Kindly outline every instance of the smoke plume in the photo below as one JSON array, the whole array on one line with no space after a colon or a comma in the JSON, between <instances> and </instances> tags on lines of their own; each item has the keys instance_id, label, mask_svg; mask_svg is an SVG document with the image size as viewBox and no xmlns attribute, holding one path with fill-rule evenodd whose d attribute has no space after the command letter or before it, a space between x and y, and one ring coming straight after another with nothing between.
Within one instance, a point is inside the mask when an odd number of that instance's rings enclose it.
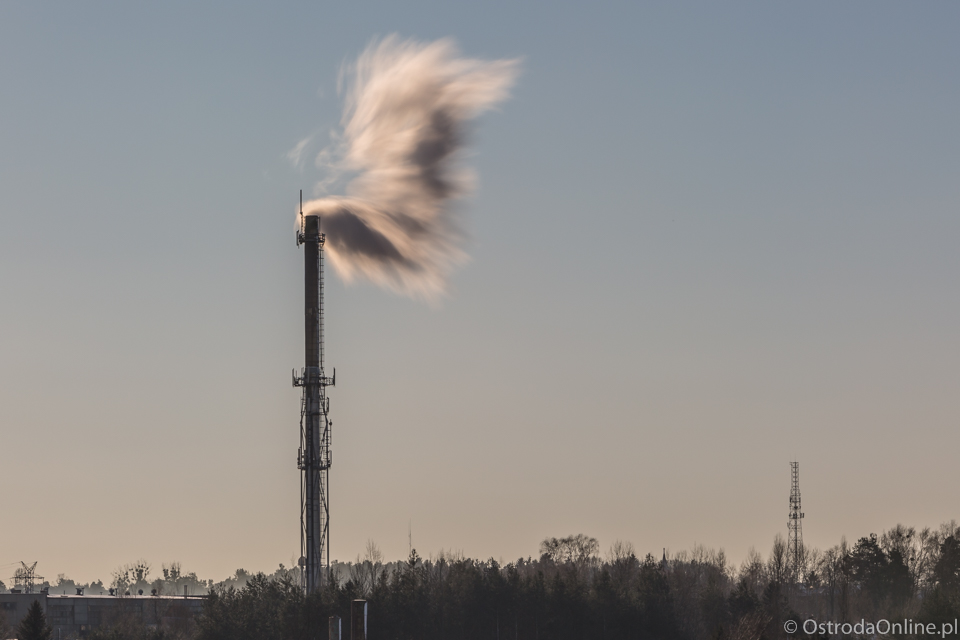
<instances>
[{"instance_id":1,"label":"smoke plume","mask_svg":"<svg viewBox=\"0 0 960 640\"><path fill-rule=\"evenodd\" d=\"M448 39L427 43L400 40L394 36L369 46L347 72L348 81L342 121L343 132L331 166L336 175L349 172L355 175L343 195L304 202L304 215L321 215L321 229L326 235L326 249L337 272L348 282L362 277L402 293L433 300L445 290L449 271L466 259L455 201L469 192L472 175L462 166L461 157L470 120L505 99L517 73L517 61L488 61L460 58L454 43ZM317 162L332 154L325 150Z\"/></svg>"}]
</instances>

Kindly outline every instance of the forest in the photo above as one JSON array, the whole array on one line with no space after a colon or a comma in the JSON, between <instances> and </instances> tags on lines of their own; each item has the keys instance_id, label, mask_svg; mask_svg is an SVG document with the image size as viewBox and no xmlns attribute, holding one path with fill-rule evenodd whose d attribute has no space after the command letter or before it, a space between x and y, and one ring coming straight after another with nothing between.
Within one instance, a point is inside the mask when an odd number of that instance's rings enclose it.
<instances>
[{"instance_id":1,"label":"forest","mask_svg":"<svg viewBox=\"0 0 960 640\"><path fill-rule=\"evenodd\" d=\"M808 635L801 630L788 636L783 629L786 620L854 621L905 620L940 623L960 618L960 527L952 521L935 529L897 526L878 535L870 534L851 544L844 539L828 550L803 549L800 572L793 570L785 540L778 535L766 557L753 550L737 567L722 552L700 547L676 553L638 556L630 543L617 541L602 553L597 540L583 534L543 540L538 556L504 564L446 553L423 559L413 549L405 562L385 563L375 544L368 542L366 554L352 562L333 564L330 583L320 592L304 597L296 569L281 568L270 576L241 571L222 583L205 583L186 573L198 589L205 584L209 594L202 613L189 627L147 629L128 624L93 630L87 638L117 640L283 640L327 638L327 619L336 614L344 620L344 639L349 638L348 624L351 601L365 598L369 604L369 640L591 639L752 640L783 638L842 637L834 634ZM164 566L164 577L149 582L149 566L141 563L121 568L114 575L115 586L127 589L145 586L176 593L186 574ZM888 637L922 637L892 632Z\"/></svg>"}]
</instances>

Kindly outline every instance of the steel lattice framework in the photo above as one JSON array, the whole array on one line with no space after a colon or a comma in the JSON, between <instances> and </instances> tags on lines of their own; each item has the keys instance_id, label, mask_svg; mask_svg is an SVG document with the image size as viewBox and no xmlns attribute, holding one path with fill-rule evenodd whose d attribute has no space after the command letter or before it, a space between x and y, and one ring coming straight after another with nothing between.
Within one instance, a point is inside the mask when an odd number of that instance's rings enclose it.
<instances>
[{"instance_id":1,"label":"steel lattice framework","mask_svg":"<svg viewBox=\"0 0 960 640\"><path fill-rule=\"evenodd\" d=\"M791 462L791 490L789 502L788 529L788 559L793 578L797 582L803 582L804 555L801 520L805 517L801 510L801 498L799 486L799 462Z\"/></svg>"},{"instance_id":2,"label":"steel lattice framework","mask_svg":"<svg viewBox=\"0 0 960 640\"><path fill-rule=\"evenodd\" d=\"M32 593L35 585L43 581L43 577L36 574L35 569L38 563L34 562L29 566L21 560L21 568L16 569L15 573L12 579L14 586L22 588L25 593Z\"/></svg>"}]
</instances>

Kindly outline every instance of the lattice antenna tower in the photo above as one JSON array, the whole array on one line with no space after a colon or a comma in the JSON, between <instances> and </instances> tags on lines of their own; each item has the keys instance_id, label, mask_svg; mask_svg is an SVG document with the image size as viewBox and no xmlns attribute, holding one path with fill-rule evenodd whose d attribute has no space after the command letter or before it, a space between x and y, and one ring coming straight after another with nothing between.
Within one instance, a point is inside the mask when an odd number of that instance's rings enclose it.
<instances>
[{"instance_id":1,"label":"lattice antenna tower","mask_svg":"<svg viewBox=\"0 0 960 640\"><path fill-rule=\"evenodd\" d=\"M12 580L15 586L23 587L24 593L32 593L34 587L38 582L42 582L44 578L35 573L36 562L29 566L21 560L21 567L16 570Z\"/></svg>"},{"instance_id":2,"label":"lattice antenna tower","mask_svg":"<svg viewBox=\"0 0 960 640\"><path fill-rule=\"evenodd\" d=\"M799 486L799 463L795 461L790 463L791 467L791 490L789 502L788 529L788 561L795 581L803 582L804 553L801 521L804 517L801 508L801 496Z\"/></svg>"},{"instance_id":3,"label":"lattice antenna tower","mask_svg":"<svg viewBox=\"0 0 960 640\"><path fill-rule=\"evenodd\" d=\"M330 517L329 470L332 462L331 449L332 422L329 418L329 399L325 388L335 385L335 368L332 377L325 376L324 365L323 296L323 248L325 237L320 231L320 220L318 216L304 216L302 210L302 190L300 196L300 229L297 234L297 245L304 245L305 287L305 365L299 375L294 371L292 384L303 388L301 403L300 442L297 461L301 474L301 556L299 561L302 587L307 594L318 591L329 577L330 561L329 539Z\"/></svg>"}]
</instances>

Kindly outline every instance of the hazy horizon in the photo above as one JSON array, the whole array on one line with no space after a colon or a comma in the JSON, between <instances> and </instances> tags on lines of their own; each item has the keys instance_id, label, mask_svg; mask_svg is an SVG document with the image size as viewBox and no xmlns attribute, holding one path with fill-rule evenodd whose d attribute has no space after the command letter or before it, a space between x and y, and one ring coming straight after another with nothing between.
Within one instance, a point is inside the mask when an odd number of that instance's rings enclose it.
<instances>
[{"instance_id":1,"label":"hazy horizon","mask_svg":"<svg viewBox=\"0 0 960 640\"><path fill-rule=\"evenodd\" d=\"M427 43L451 37L469 59L518 60L522 71L508 99L475 120L466 157L477 178L471 195L457 202L469 260L451 272L449 292L436 307L326 272L326 359L338 377L332 389L331 549L333 558L353 559L374 539L389 559L405 558L410 540L422 555L455 548L474 558L527 558L545 537L585 533L601 541L629 540L640 553L705 544L739 564L751 546L766 555L776 533L786 534L791 460L799 460L806 544L824 548L897 525L923 527L957 519L960 359L960 216L957 5L697 3L576 5L491 3L275 4L45 5L0 3L0 423L0 567L21 560L88 582L141 557L217 579L238 569L269 572L299 556L298 393L289 374L303 365L302 255L292 229L300 188L306 200L329 174L317 157L341 122L340 71L373 41L393 34Z\"/></svg>"}]
</instances>

